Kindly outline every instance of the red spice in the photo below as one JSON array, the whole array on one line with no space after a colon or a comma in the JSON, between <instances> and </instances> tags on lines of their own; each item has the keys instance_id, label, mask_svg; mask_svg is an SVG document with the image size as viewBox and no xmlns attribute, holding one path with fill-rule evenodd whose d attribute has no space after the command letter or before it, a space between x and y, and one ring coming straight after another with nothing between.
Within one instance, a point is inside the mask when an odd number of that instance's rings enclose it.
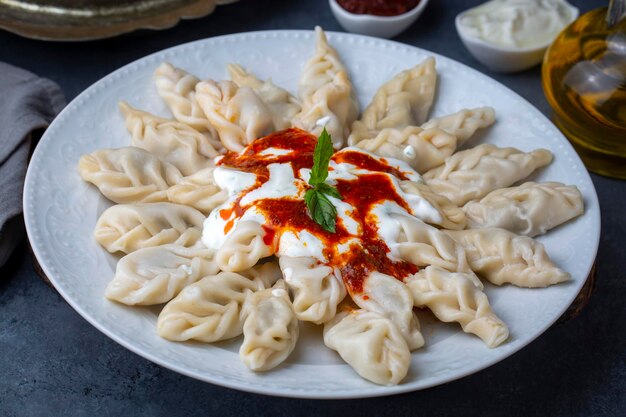
<instances>
[{"instance_id":1,"label":"red spice","mask_svg":"<svg viewBox=\"0 0 626 417\"><path fill-rule=\"evenodd\" d=\"M264 225L262 227L265 232L263 239L264 244L270 247L273 243L275 235L275 229L271 228Z\"/></svg>"},{"instance_id":2,"label":"red spice","mask_svg":"<svg viewBox=\"0 0 626 417\"><path fill-rule=\"evenodd\" d=\"M339 217L335 233L326 231L309 216L305 201L291 198L265 199L254 202L256 209L266 217L264 244L271 245L279 241L281 234L290 231L296 233L305 230L320 239L324 246L324 254L330 265L338 267L349 291L353 294L363 292L363 282L369 274L376 271L393 276L401 280L410 274L416 273L418 269L415 265L402 261L393 261L388 257L389 247L378 236L377 225L370 212L375 205L389 200L410 211L406 203L397 193L391 179L387 173L406 179L400 171L388 165L384 159L380 161L363 153L352 151L344 151L332 157L338 163L348 163L373 172L359 176L356 180L337 180L336 187L345 200L354 209L349 215L360 225L356 235L349 233ZM308 133L298 129L288 129L257 140L242 154L229 153L218 163L257 174L257 184L242 193L234 203L232 209L222 209L219 215L226 221L234 213L236 217L241 217L249 207L239 205L244 195L263 184L270 177L266 166L273 163L292 163L295 177L301 168L311 168L316 138ZM276 156L258 154L267 148L294 149L292 153ZM360 243L351 243L349 252L338 253L338 246L356 238ZM225 229L232 227L232 221L227 224Z\"/></svg>"},{"instance_id":3,"label":"red spice","mask_svg":"<svg viewBox=\"0 0 626 417\"><path fill-rule=\"evenodd\" d=\"M406 13L414 8L418 5L419 0L337 0L339 5L350 13L359 14L367 14L381 16L394 16Z\"/></svg>"}]
</instances>

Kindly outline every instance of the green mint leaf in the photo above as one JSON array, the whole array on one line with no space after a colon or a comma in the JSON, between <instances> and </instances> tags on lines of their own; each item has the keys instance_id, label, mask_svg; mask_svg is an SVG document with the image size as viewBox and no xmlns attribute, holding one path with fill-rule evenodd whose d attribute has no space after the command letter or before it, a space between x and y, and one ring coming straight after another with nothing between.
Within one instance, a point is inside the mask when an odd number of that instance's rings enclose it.
<instances>
[{"instance_id":1,"label":"green mint leaf","mask_svg":"<svg viewBox=\"0 0 626 417\"><path fill-rule=\"evenodd\" d=\"M324 230L335 233L336 219L337 214L336 209L334 206L323 193L319 192L315 189L309 189L305 195L305 200L311 216L315 222L319 224Z\"/></svg>"},{"instance_id":2,"label":"green mint leaf","mask_svg":"<svg viewBox=\"0 0 626 417\"><path fill-rule=\"evenodd\" d=\"M344 200L342 196L336 188L326 183L321 183L316 186L317 190L322 193L340 200Z\"/></svg>"},{"instance_id":3,"label":"green mint leaf","mask_svg":"<svg viewBox=\"0 0 626 417\"><path fill-rule=\"evenodd\" d=\"M331 137L328 133L325 128L324 128L318 139L314 152L313 162L309 184L314 185L315 186L324 182L328 176L328 165L334 150L333 149Z\"/></svg>"},{"instance_id":4,"label":"green mint leaf","mask_svg":"<svg viewBox=\"0 0 626 417\"><path fill-rule=\"evenodd\" d=\"M317 208L317 200L316 195L317 191L313 188L306 191L305 196L304 195L305 202L311 216L313 218L312 214Z\"/></svg>"}]
</instances>

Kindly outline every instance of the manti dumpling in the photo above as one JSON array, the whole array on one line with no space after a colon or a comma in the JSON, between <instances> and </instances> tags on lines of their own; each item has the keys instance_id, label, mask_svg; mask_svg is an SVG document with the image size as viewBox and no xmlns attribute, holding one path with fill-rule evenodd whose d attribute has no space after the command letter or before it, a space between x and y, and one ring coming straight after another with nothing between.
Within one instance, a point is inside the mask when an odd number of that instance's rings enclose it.
<instances>
[{"instance_id":1,"label":"manti dumpling","mask_svg":"<svg viewBox=\"0 0 626 417\"><path fill-rule=\"evenodd\" d=\"M362 293L357 293L351 294L353 300L359 307L369 311L373 311L386 316L390 318L398 327L406 341L408 347L411 351L419 348L424 345L424 338L420 331L419 321L413 310L413 298L409 289L404 284L394 277L373 270L364 282Z\"/></svg>"},{"instance_id":2,"label":"manti dumpling","mask_svg":"<svg viewBox=\"0 0 626 417\"><path fill-rule=\"evenodd\" d=\"M387 128L382 130L372 138L363 139L350 144L384 157L389 157L405 161L420 174L443 164L446 158L453 154L457 146L457 141L456 137L440 129L424 129L414 126L409 126L401 129ZM355 135L349 137L354 140Z\"/></svg>"},{"instance_id":3,"label":"manti dumpling","mask_svg":"<svg viewBox=\"0 0 626 417\"><path fill-rule=\"evenodd\" d=\"M249 296L246 300L244 306L244 313L246 317L243 326L244 339L239 351L240 360L252 371L266 371L274 368L286 360L296 346L299 334L299 323L283 281L279 280L272 288L259 291Z\"/></svg>"},{"instance_id":4,"label":"manti dumpling","mask_svg":"<svg viewBox=\"0 0 626 417\"><path fill-rule=\"evenodd\" d=\"M196 93L195 88L200 81L197 77L187 72L168 63L162 63L155 71L154 78L158 94L165 102L176 119L177 120L201 132L206 132L208 138L212 145L218 149L221 145L216 131L211 125L195 98Z\"/></svg>"},{"instance_id":5,"label":"manti dumpling","mask_svg":"<svg viewBox=\"0 0 626 417\"><path fill-rule=\"evenodd\" d=\"M424 199L441 214L441 221L432 223L445 229L456 230L463 230L466 226L466 219L464 211L454 204L444 196L434 193L427 184L423 182L407 181L400 181L400 189L409 197L405 199L410 201L410 196L414 195Z\"/></svg>"},{"instance_id":6,"label":"manti dumpling","mask_svg":"<svg viewBox=\"0 0 626 417\"><path fill-rule=\"evenodd\" d=\"M299 82L299 93L302 104L302 110L294 117L293 125L317 135L321 133L324 126L331 136L335 149L341 149L348 136L350 126L358 115L358 102L355 97L355 93L347 72L340 60L336 50L329 45L325 34L321 28L316 27L316 52L307 62Z\"/></svg>"},{"instance_id":7,"label":"manti dumpling","mask_svg":"<svg viewBox=\"0 0 626 417\"><path fill-rule=\"evenodd\" d=\"M324 323L334 317L337 310L337 306L346 296L345 286L339 273L329 266L322 264L316 259L312 257L294 257L280 256L279 263L286 283L293 296L293 308L299 320L312 322L318 324Z\"/></svg>"},{"instance_id":8,"label":"manti dumpling","mask_svg":"<svg viewBox=\"0 0 626 417\"><path fill-rule=\"evenodd\" d=\"M89 154L83 155L80 159L78 167L80 175L84 180L96 185L102 194L109 199L117 203L156 202L162 202L167 201L167 189L181 180L183 176L179 170L173 165L161 160L145 150L135 147L125 147L116 149L102 149Z\"/></svg>"},{"instance_id":9,"label":"manti dumpling","mask_svg":"<svg viewBox=\"0 0 626 417\"><path fill-rule=\"evenodd\" d=\"M525 178L538 168L549 164L552 160L552 155L550 151L543 149L539 149L526 153L514 148L499 148L490 144L483 144L473 148L458 152L447 158L444 164L425 173L423 177L433 191L444 196L457 205L461 206L471 200L481 198L493 190L509 186L516 182Z\"/></svg>"},{"instance_id":10,"label":"manti dumpling","mask_svg":"<svg viewBox=\"0 0 626 417\"><path fill-rule=\"evenodd\" d=\"M239 152L249 143L276 130L273 122L272 113L268 107L250 87L238 87L233 81L223 81L219 82L208 80L196 84L196 99L213 127L217 130L222 144L230 151Z\"/></svg>"},{"instance_id":11,"label":"manti dumpling","mask_svg":"<svg viewBox=\"0 0 626 417\"><path fill-rule=\"evenodd\" d=\"M465 332L474 334L481 338L489 348L493 348L504 342L510 336L506 324L499 319L492 310L488 299L482 289L475 285L473 278L464 273L450 272L435 266L430 266L423 269L405 281L413 295L415 307L428 307L438 319L444 322L456 322L460 324Z\"/></svg>"},{"instance_id":12,"label":"manti dumpling","mask_svg":"<svg viewBox=\"0 0 626 417\"><path fill-rule=\"evenodd\" d=\"M227 238L222 247L217 250L215 258L220 270L238 272L252 267L261 259L273 255L275 251L274 245L266 245L264 241L265 231L260 223L253 221L244 220L236 223L233 230Z\"/></svg>"},{"instance_id":13,"label":"manti dumpling","mask_svg":"<svg viewBox=\"0 0 626 417\"><path fill-rule=\"evenodd\" d=\"M187 206L169 203L142 203L133 205L129 204L114 205L103 212L97 222L94 233L95 240L111 253L120 252L129 253L142 248L162 245L171 243L182 246L192 246L197 243L201 235L202 226L205 216L197 210Z\"/></svg>"},{"instance_id":14,"label":"manti dumpling","mask_svg":"<svg viewBox=\"0 0 626 417\"><path fill-rule=\"evenodd\" d=\"M477 130L491 126L495 121L495 112L493 108L489 107L481 107L470 109L464 109L458 112L445 116L431 119L420 127L426 130L436 128L441 129L456 137L458 142L457 145L459 146L466 142Z\"/></svg>"},{"instance_id":15,"label":"manti dumpling","mask_svg":"<svg viewBox=\"0 0 626 417\"><path fill-rule=\"evenodd\" d=\"M228 198L228 194L226 190L222 190L215 182L213 172L215 167L208 167L193 174L179 180L178 183L167 189L167 199L172 202L193 207L203 213L207 214L219 205L225 202Z\"/></svg>"},{"instance_id":16,"label":"manti dumpling","mask_svg":"<svg viewBox=\"0 0 626 417\"><path fill-rule=\"evenodd\" d=\"M127 128L131 135L131 145L135 146L146 150L162 160L170 163L178 168L183 175L189 175L201 169L214 165L213 158L220 155L204 134L180 122L161 118L146 112L133 108L125 102L120 102L119 107L125 119Z\"/></svg>"},{"instance_id":17,"label":"manti dumpling","mask_svg":"<svg viewBox=\"0 0 626 417\"><path fill-rule=\"evenodd\" d=\"M240 87L248 87L252 89L267 106L271 112L274 125L277 130L282 130L290 127L294 116L302 109L297 99L286 90L277 86L269 80L262 81L237 64L229 64L228 69L231 79Z\"/></svg>"},{"instance_id":18,"label":"manti dumpling","mask_svg":"<svg viewBox=\"0 0 626 417\"><path fill-rule=\"evenodd\" d=\"M418 126L426 121L430 109L433 101L436 87L437 74L435 68L435 58L429 57L419 64L410 69L400 72L380 87L369 104L364 110L358 122L353 126L353 130L365 129L371 131L379 131L386 128L402 129L408 126Z\"/></svg>"},{"instance_id":19,"label":"manti dumpling","mask_svg":"<svg viewBox=\"0 0 626 417\"><path fill-rule=\"evenodd\" d=\"M556 182L537 183L533 182L527 182L519 186L501 189L493 191L478 201L468 202L463 208L466 214L469 228L489 228L494 227L506 229L520 235L533 236L544 234L549 230L571 219L583 214L584 210L583 198L579 190L574 186L569 186Z\"/></svg>"},{"instance_id":20,"label":"manti dumpling","mask_svg":"<svg viewBox=\"0 0 626 417\"><path fill-rule=\"evenodd\" d=\"M347 363L362 377L372 382L382 385L396 385L405 378L411 363L411 354L406 342L399 328L389 318L382 314L361 309L347 309L337 314L331 321L324 324L324 342L326 346L338 352L342 359Z\"/></svg>"},{"instance_id":21,"label":"manti dumpling","mask_svg":"<svg viewBox=\"0 0 626 417\"><path fill-rule=\"evenodd\" d=\"M219 269L208 250L198 246L192 247L186 247L170 244L160 246L143 248L129 254L120 259L117 265L114 277L106 288L105 295L108 299L129 305L151 305L165 303L174 297L186 286L197 281L204 276L217 273Z\"/></svg>"},{"instance_id":22,"label":"manti dumpling","mask_svg":"<svg viewBox=\"0 0 626 417\"><path fill-rule=\"evenodd\" d=\"M269 262L239 273L225 272L213 273L186 287L173 299L165 306L159 315L157 323L157 331L160 336L169 340L178 341L194 340L210 343L235 337L242 333L245 316L243 305L247 298L255 292L271 287L280 277L280 270L275 263Z\"/></svg>"},{"instance_id":23,"label":"manti dumpling","mask_svg":"<svg viewBox=\"0 0 626 417\"><path fill-rule=\"evenodd\" d=\"M458 231L447 231L446 233L452 237L464 247L472 269L478 274L494 284L499 285L507 283L522 287L543 287L566 281L570 278L570 274L560 269L551 261L542 244L529 237L517 235L504 229L492 228L472 229Z\"/></svg>"},{"instance_id":24,"label":"manti dumpling","mask_svg":"<svg viewBox=\"0 0 626 417\"><path fill-rule=\"evenodd\" d=\"M388 243L392 254L398 256L404 260L420 267L434 265L450 271L471 273L464 249L453 239L442 231L421 221L413 216L397 213L390 216L396 221L397 233L396 243ZM481 282L476 278L477 286Z\"/></svg>"}]
</instances>

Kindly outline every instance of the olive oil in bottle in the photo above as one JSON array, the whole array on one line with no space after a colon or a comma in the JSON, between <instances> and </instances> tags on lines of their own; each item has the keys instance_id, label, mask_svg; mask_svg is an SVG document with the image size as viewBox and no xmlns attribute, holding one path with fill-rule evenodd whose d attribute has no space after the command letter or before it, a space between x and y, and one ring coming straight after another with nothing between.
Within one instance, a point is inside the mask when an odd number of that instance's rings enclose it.
<instances>
[{"instance_id":1,"label":"olive oil in bottle","mask_svg":"<svg viewBox=\"0 0 626 417\"><path fill-rule=\"evenodd\" d=\"M601 174L626 179L626 18L609 27L607 23L607 7L588 12L575 21L558 36L546 53L542 69L543 90L554 111L554 121L572 143L589 170Z\"/></svg>"}]
</instances>

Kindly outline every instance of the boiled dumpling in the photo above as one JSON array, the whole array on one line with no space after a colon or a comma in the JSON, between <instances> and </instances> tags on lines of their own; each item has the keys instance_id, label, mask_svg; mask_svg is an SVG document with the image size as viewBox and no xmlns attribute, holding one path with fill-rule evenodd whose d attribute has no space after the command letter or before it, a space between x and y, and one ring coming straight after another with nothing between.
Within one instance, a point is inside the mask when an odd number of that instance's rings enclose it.
<instances>
[{"instance_id":1,"label":"boiled dumpling","mask_svg":"<svg viewBox=\"0 0 626 417\"><path fill-rule=\"evenodd\" d=\"M418 196L427 201L436 210L441 214L441 221L431 222L446 229L457 230L465 229L466 221L465 213L457 206L445 197L441 195L434 193L427 184L423 182L405 181L401 181L400 186L403 192L409 196Z\"/></svg>"},{"instance_id":2,"label":"boiled dumpling","mask_svg":"<svg viewBox=\"0 0 626 417\"><path fill-rule=\"evenodd\" d=\"M238 273L226 272L214 273L183 289L180 294L166 305L159 315L157 323L157 330L160 336L173 341L195 340L209 343L232 338L242 334L245 317L243 306L246 299L256 291L270 288L280 277L280 271L275 263L266 263L249 270Z\"/></svg>"},{"instance_id":3,"label":"boiled dumpling","mask_svg":"<svg viewBox=\"0 0 626 417\"><path fill-rule=\"evenodd\" d=\"M477 335L491 348L498 346L508 338L509 334L507 326L493 312L487 297L480 287L476 286L473 277L463 273L450 272L436 266L429 266L405 281L413 296L415 307L428 307L438 319L444 322L458 322L465 332Z\"/></svg>"},{"instance_id":4,"label":"boiled dumpling","mask_svg":"<svg viewBox=\"0 0 626 417\"><path fill-rule=\"evenodd\" d=\"M386 128L402 129L408 126L418 126L426 120L434 98L437 77L434 58L430 57L412 68L401 72L380 87L374 96L371 102L364 110L357 124L362 124L368 131L379 131ZM357 130L361 127L355 126L352 130Z\"/></svg>"},{"instance_id":5,"label":"boiled dumpling","mask_svg":"<svg viewBox=\"0 0 626 417\"><path fill-rule=\"evenodd\" d=\"M223 244L217 251L215 257L217 263L220 268L225 271L231 271L238 272L253 267L259 260L274 254L275 248L271 245L267 245L264 241L265 231L260 223L244 220L238 222Z\"/></svg>"},{"instance_id":6,"label":"boiled dumpling","mask_svg":"<svg viewBox=\"0 0 626 417\"><path fill-rule=\"evenodd\" d=\"M124 148L99 150L81 157L78 168L80 174L83 179L96 185L102 194L109 199L117 203L156 202L167 201L167 189L181 180L183 176L176 167L159 159L145 150L135 147L126 147Z\"/></svg>"},{"instance_id":7,"label":"boiled dumpling","mask_svg":"<svg viewBox=\"0 0 626 417\"><path fill-rule=\"evenodd\" d=\"M473 199L481 198L490 192L496 189L509 186L516 182L525 178L538 168L549 164L553 158L549 150L541 149L526 153L514 148L499 148L490 144L484 144L467 150L458 152L446 159L445 164L427 172L422 176L433 191L446 197L454 203L460 206Z\"/></svg>"},{"instance_id":8,"label":"boiled dumpling","mask_svg":"<svg viewBox=\"0 0 626 417\"><path fill-rule=\"evenodd\" d=\"M131 141L132 145L146 150L162 160L170 163L178 168L183 175L189 175L201 169L215 165L212 159L219 155L218 151L212 145L205 135L182 123L175 121L161 118L146 112L133 108L124 102L120 102L120 109L126 120L126 127L132 136Z\"/></svg>"},{"instance_id":9,"label":"boiled dumpling","mask_svg":"<svg viewBox=\"0 0 626 417\"><path fill-rule=\"evenodd\" d=\"M456 137L458 141L458 145L465 143L478 129L485 128L492 125L495 121L495 112L493 108L489 107L481 107L470 109L464 109L458 112L445 116L431 119L420 127L426 129L438 128L443 130Z\"/></svg>"},{"instance_id":10,"label":"boiled dumpling","mask_svg":"<svg viewBox=\"0 0 626 417\"><path fill-rule=\"evenodd\" d=\"M180 204L190 206L206 214L210 213L214 208L225 202L228 198L228 194L226 190L222 190L215 182L213 174L215 167L208 167L182 179L168 189L166 194L169 201Z\"/></svg>"},{"instance_id":11,"label":"boiled dumpling","mask_svg":"<svg viewBox=\"0 0 626 417\"><path fill-rule=\"evenodd\" d=\"M494 284L499 285L509 283L523 287L543 287L559 283L570 279L570 274L558 268L550 259L541 243L525 236L518 236L504 229L490 228L456 231L448 231L446 232L464 247L471 267L474 271Z\"/></svg>"},{"instance_id":12,"label":"boiled dumpling","mask_svg":"<svg viewBox=\"0 0 626 417\"><path fill-rule=\"evenodd\" d=\"M314 257L300 257L294 258L286 256L280 256L279 263L286 283L293 295L293 307L299 320L322 324L336 315L337 305L346 297L346 289L339 272L328 266L319 263Z\"/></svg>"},{"instance_id":13,"label":"boiled dumpling","mask_svg":"<svg viewBox=\"0 0 626 417\"><path fill-rule=\"evenodd\" d=\"M338 352L342 359L347 363L362 377L368 380L381 385L394 385L400 383L406 375L411 363L411 353L401 332L393 321L384 315L379 313L360 309L362 310L348 310L340 313L324 325L324 342L326 346Z\"/></svg>"},{"instance_id":14,"label":"boiled dumpling","mask_svg":"<svg viewBox=\"0 0 626 417\"><path fill-rule=\"evenodd\" d=\"M171 244L140 249L125 256L118 262L113 280L108 285L105 292L106 298L128 305L151 305L165 303L177 295L183 288L207 275L214 274L219 270L209 251L200 247L193 247L189 248Z\"/></svg>"},{"instance_id":15,"label":"boiled dumpling","mask_svg":"<svg viewBox=\"0 0 626 417\"><path fill-rule=\"evenodd\" d=\"M439 129L432 129L424 130L415 126L409 126L402 129L386 128L377 133L374 137L361 140L356 140L355 134L350 137L357 142L350 144L385 157L389 157L405 161L419 173L423 173L435 167L442 165L447 157L453 154L456 149L457 143L456 137Z\"/></svg>"},{"instance_id":16,"label":"boiled dumpling","mask_svg":"<svg viewBox=\"0 0 626 417\"><path fill-rule=\"evenodd\" d=\"M289 128L295 115L302 109L297 99L286 90L275 85L270 80L262 81L237 64L229 64L228 70L232 80L240 87L248 87L253 89L255 93L259 96L271 111L275 128L278 130Z\"/></svg>"},{"instance_id":17,"label":"boiled dumpling","mask_svg":"<svg viewBox=\"0 0 626 417\"><path fill-rule=\"evenodd\" d=\"M583 199L579 190L574 186L567 186L561 183L555 182L538 183L534 182L528 182L519 186L492 191L480 200L467 203L463 208L466 214L469 228L495 227L507 229L517 234L532 236L540 235L557 226L583 214L584 208Z\"/></svg>"},{"instance_id":18,"label":"boiled dumpling","mask_svg":"<svg viewBox=\"0 0 626 417\"><path fill-rule=\"evenodd\" d=\"M145 203L147 204L126 205L122 204L113 206L104 211L96 223L94 234L95 240L111 253L120 252L129 253L142 248L172 243L183 246L192 246L199 240L203 223L205 216L193 208L181 205L169 203Z\"/></svg>"},{"instance_id":19,"label":"boiled dumpling","mask_svg":"<svg viewBox=\"0 0 626 417\"><path fill-rule=\"evenodd\" d=\"M368 311L373 311L379 313L388 317L397 325L406 341L410 350L414 350L424 345L424 339L420 331L420 327L418 319L413 310L413 299L409 290L404 284L394 277L375 271L365 278L362 293L355 293L351 294L353 300L360 307Z\"/></svg>"},{"instance_id":20,"label":"boiled dumpling","mask_svg":"<svg viewBox=\"0 0 626 417\"><path fill-rule=\"evenodd\" d=\"M299 84L299 93L302 104L302 111L294 117L293 125L317 135L321 133L324 126L331 136L335 149L340 149L348 137L350 125L358 115L358 104L348 74L339 57L336 50L329 45L325 34L321 28L316 27L316 53L306 62Z\"/></svg>"},{"instance_id":21,"label":"boiled dumpling","mask_svg":"<svg viewBox=\"0 0 626 417\"><path fill-rule=\"evenodd\" d=\"M250 87L238 87L233 81L225 81L217 82L209 80L198 83L196 87L196 99L210 122L216 129L223 145L230 151L239 152L248 144L259 138L267 135L275 130L271 112L268 107Z\"/></svg>"},{"instance_id":22,"label":"boiled dumpling","mask_svg":"<svg viewBox=\"0 0 626 417\"><path fill-rule=\"evenodd\" d=\"M240 360L250 369L256 371L266 371L275 367L284 362L294 349L299 335L299 325L297 317L291 303L283 281L279 281L274 287L262 290L251 295L246 299L244 306L244 314L246 318L243 325L244 340L239 351Z\"/></svg>"}]
</instances>

